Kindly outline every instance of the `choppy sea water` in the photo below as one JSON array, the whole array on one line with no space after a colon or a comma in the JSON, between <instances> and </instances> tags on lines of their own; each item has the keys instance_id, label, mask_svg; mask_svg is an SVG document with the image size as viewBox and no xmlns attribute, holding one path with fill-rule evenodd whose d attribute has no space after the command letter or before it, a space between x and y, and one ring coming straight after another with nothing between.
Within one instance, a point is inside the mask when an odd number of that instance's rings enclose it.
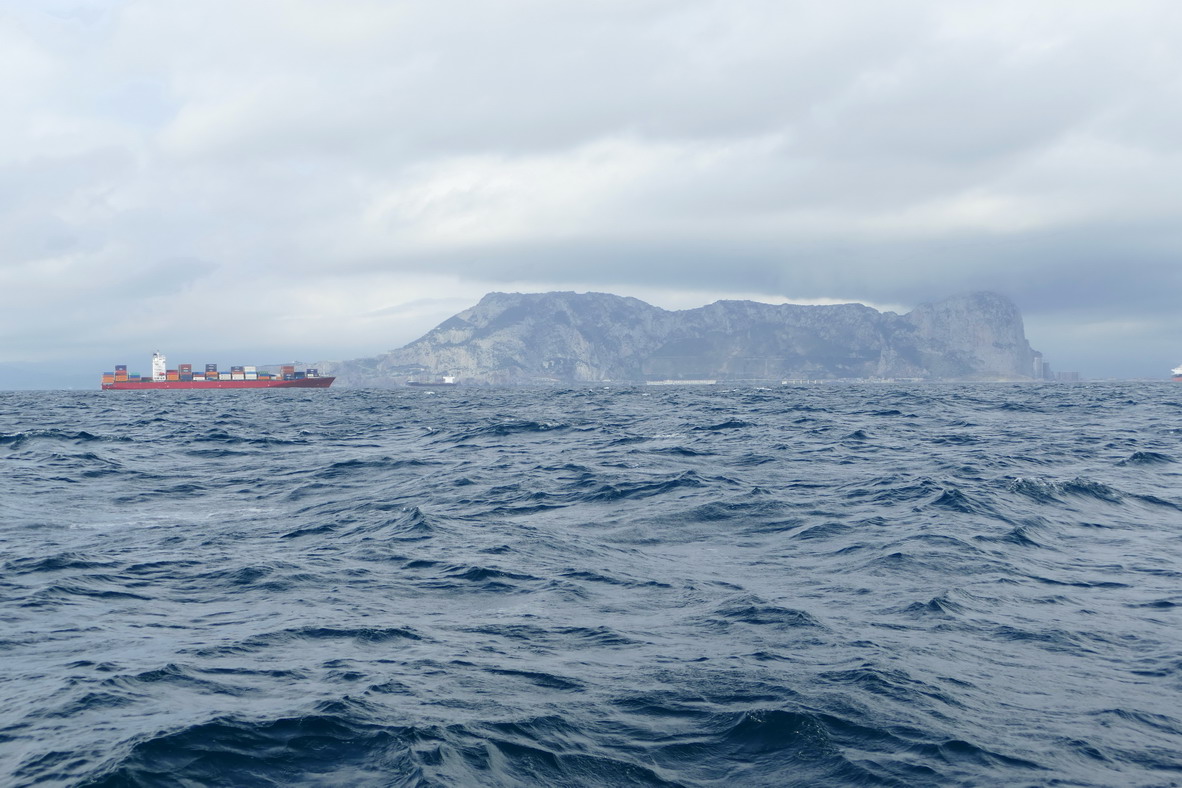
<instances>
[{"instance_id":1,"label":"choppy sea water","mask_svg":"<svg viewBox=\"0 0 1182 788\"><path fill-rule=\"evenodd\" d=\"M0 785L680 786L795 785L1182 785L1182 385L1100 384L1048 386L959 385L527 390L0 393Z\"/></svg>"}]
</instances>

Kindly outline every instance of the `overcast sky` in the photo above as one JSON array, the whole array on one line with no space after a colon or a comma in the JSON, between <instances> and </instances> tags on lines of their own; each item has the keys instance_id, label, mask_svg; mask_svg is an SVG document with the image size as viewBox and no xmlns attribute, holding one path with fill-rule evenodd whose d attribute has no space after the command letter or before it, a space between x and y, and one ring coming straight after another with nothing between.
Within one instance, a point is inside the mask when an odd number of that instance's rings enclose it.
<instances>
[{"instance_id":1,"label":"overcast sky","mask_svg":"<svg viewBox=\"0 0 1182 788\"><path fill-rule=\"evenodd\" d=\"M226 0L0 1L0 362L87 363L86 378L123 361L145 371L153 348L176 361L238 363L354 358L406 344L489 291L596 290L634 296L668 308L695 307L722 298L807 302L857 301L902 312L924 301L976 288L1005 292L1024 310L1028 338L1058 368L1096 376L1166 376L1182 355L1182 2L1064 1L526 0Z\"/></svg>"}]
</instances>

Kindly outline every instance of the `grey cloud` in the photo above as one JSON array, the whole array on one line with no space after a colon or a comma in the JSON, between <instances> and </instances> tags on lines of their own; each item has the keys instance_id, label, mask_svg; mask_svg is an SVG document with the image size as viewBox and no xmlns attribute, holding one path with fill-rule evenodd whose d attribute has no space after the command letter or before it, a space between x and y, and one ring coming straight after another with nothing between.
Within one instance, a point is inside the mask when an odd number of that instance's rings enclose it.
<instances>
[{"instance_id":1,"label":"grey cloud","mask_svg":"<svg viewBox=\"0 0 1182 788\"><path fill-rule=\"evenodd\" d=\"M628 294L629 286L912 304L965 289L1003 289L1062 347L1043 347L1050 355L1071 353L1069 323L1114 321L1130 333L1090 342L1100 368L1133 351L1148 372L1164 352L1152 334L1171 324L1179 277L1177 151L1182 114L1177 77L1182 65L1182 11L1165 0L1118 8L1101 2L988 4L671 0L589 3L503 2L211 2L73 4L17 9L0 18L0 73L10 73L0 106L10 121L0 133L0 274L27 306L0 320L0 334L58 347L93 319L86 293L147 290L211 294L282 282L289 299L315 304L328 336L350 316L351 300L383 287L392 292L360 309L376 319L446 294L397 290L389 277L452 276L458 283L586 285ZM106 325L103 342L139 342L143 324ZM74 307L80 322L53 323L36 315L49 302ZM159 314L152 330L182 338L186 326ZM278 330L261 321L246 330Z\"/></svg>"},{"instance_id":2,"label":"grey cloud","mask_svg":"<svg viewBox=\"0 0 1182 788\"><path fill-rule=\"evenodd\" d=\"M151 298L173 295L183 292L197 280L210 275L218 269L217 264L192 258L176 258L157 262L149 266L122 284L122 286Z\"/></svg>"}]
</instances>

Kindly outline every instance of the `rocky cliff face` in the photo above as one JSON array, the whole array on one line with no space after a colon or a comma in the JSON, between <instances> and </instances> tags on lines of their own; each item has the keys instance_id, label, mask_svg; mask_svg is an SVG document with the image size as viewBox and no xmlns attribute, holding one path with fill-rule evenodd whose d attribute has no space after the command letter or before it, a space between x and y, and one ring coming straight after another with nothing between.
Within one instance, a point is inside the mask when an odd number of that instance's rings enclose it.
<instances>
[{"instance_id":1,"label":"rocky cliff face","mask_svg":"<svg viewBox=\"0 0 1182 788\"><path fill-rule=\"evenodd\" d=\"M936 378L988 377L1006 379L1027 379L1032 375L1033 352L1025 336L1021 313L1009 299L995 293L979 292L919 306L904 317L915 329L921 364Z\"/></svg>"},{"instance_id":2,"label":"rocky cliff face","mask_svg":"<svg viewBox=\"0 0 1182 788\"><path fill-rule=\"evenodd\" d=\"M1032 369L1032 355L1017 308L1005 297L991 293L976 293L922 305L902 316L856 304L829 306L772 305L745 301L722 301L696 309L670 312L635 299L606 294L561 292L534 294L492 293L407 346L376 358L320 363L321 371L339 376L341 386L398 386L410 379L452 375L467 383L521 384L678 379L758 380L848 378L1025 379Z\"/></svg>"}]
</instances>

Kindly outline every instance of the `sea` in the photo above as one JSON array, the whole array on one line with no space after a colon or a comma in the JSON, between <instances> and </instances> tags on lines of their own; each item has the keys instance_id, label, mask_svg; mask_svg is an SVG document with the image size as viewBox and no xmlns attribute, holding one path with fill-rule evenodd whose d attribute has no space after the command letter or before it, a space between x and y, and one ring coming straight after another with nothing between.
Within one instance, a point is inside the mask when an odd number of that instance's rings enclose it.
<instances>
[{"instance_id":1,"label":"sea","mask_svg":"<svg viewBox=\"0 0 1182 788\"><path fill-rule=\"evenodd\" d=\"M0 393L0 786L1182 786L1182 386L1151 383L1014 384L877 384L716 386Z\"/></svg>"}]
</instances>

